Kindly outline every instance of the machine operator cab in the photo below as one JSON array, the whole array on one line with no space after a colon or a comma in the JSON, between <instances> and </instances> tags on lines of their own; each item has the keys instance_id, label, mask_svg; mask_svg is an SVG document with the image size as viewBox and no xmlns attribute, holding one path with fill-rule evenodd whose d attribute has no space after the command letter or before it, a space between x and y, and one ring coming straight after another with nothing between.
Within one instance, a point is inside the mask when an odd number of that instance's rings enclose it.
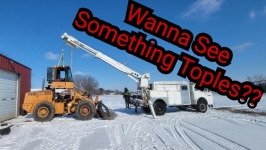
<instances>
[{"instance_id":1,"label":"machine operator cab","mask_svg":"<svg viewBox=\"0 0 266 150\"><path fill-rule=\"evenodd\" d=\"M52 87L54 89L70 89L74 88L74 84L70 67L68 66L56 66L52 67L48 67L47 70L47 77L48 87Z\"/></svg>"}]
</instances>

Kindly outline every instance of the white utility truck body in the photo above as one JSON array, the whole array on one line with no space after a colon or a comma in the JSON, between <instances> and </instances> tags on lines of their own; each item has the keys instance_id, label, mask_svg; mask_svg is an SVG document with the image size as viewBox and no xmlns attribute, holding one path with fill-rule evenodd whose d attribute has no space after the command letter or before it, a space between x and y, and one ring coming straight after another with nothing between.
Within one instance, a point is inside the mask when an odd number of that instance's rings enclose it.
<instances>
[{"instance_id":1,"label":"white utility truck body","mask_svg":"<svg viewBox=\"0 0 266 150\"><path fill-rule=\"evenodd\" d=\"M179 82L171 81L163 81L159 82L154 82L152 83L152 87L150 91L150 99L152 103L154 103L159 99L163 100L167 106L188 106L197 105L197 101L201 98L204 98L207 102L208 105L212 107L213 105L213 99L212 92L208 90L201 91L195 88L195 83L191 83L184 81Z\"/></svg>"},{"instance_id":2,"label":"white utility truck body","mask_svg":"<svg viewBox=\"0 0 266 150\"><path fill-rule=\"evenodd\" d=\"M166 111L166 106L173 107L177 107L182 110L184 110L189 107L195 109L199 112L203 113L207 111L207 107L213 107L214 104L212 92L206 88L202 91L195 88L195 83L183 81L156 81L158 82L153 82L150 86L149 97L152 104L153 104L156 115L164 115ZM142 106L142 110L147 113L151 112L150 111L146 103L142 103L137 99L139 98L133 98L132 101L139 103L140 106Z\"/></svg>"}]
</instances>

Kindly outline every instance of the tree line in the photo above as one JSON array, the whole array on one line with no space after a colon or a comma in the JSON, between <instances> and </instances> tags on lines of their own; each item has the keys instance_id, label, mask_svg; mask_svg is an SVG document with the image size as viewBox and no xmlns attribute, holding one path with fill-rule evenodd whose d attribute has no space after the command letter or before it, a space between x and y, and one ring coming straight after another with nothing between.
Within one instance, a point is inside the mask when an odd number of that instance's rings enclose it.
<instances>
[{"instance_id":1,"label":"tree line","mask_svg":"<svg viewBox=\"0 0 266 150\"><path fill-rule=\"evenodd\" d=\"M93 77L89 75L75 75L74 78L74 84L76 88L86 91L87 93L94 94L98 94L102 95L107 94L105 95L114 94L119 95L123 93L123 92L118 90L118 89L113 90L101 88L99 88L99 84L98 80L97 80Z\"/></svg>"},{"instance_id":2,"label":"tree line","mask_svg":"<svg viewBox=\"0 0 266 150\"><path fill-rule=\"evenodd\" d=\"M255 85L259 86L264 89L264 92L266 92L266 76L262 74L258 75L254 75L253 77L249 76L247 76L247 81L251 82Z\"/></svg>"},{"instance_id":3,"label":"tree line","mask_svg":"<svg viewBox=\"0 0 266 150\"><path fill-rule=\"evenodd\" d=\"M101 87L99 89L99 82L93 77L89 75L75 75L74 77L74 81L75 87L76 87L83 90L87 92L87 93L104 95L105 94L107 95L112 94L116 94L118 95L123 93L123 91L119 91L118 89L113 90L107 89L105 89ZM259 75L247 76L247 78L246 80L253 83L254 84L263 88L266 93L266 76L262 74Z\"/></svg>"}]
</instances>

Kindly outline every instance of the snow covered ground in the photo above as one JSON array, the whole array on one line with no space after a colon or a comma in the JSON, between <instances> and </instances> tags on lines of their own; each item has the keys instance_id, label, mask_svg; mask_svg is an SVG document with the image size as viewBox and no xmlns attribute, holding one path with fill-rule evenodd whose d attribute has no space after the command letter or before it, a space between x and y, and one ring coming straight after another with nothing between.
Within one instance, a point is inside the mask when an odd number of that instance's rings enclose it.
<instances>
[{"instance_id":1,"label":"snow covered ground","mask_svg":"<svg viewBox=\"0 0 266 150\"><path fill-rule=\"evenodd\" d=\"M193 110L180 111L178 108L168 108L167 113L163 116L157 116L157 119L152 119L151 115L143 114L141 110L136 114L133 109L125 109L125 105L122 96L107 96L99 98L118 115L114 120L105 120L94 118L89 121L79 121L74 115L66 116L57 116L52 121L43 123L33 121L32 115L25 116L6 121L12 125L10 134L0 137L0 149L18 149L22 150L35 149L67 149L71 150L76 149L133 149L138 150L143 149L147 150L152 149L180 149L178 150L197 149L265 149L266 143L266 96L263 97L257 107L251 111L246 105L242 105L235 101L231 101L227 97L214 94L215 107L210 109L205 113L198 113Z\"/></svg>"}]
</instances>

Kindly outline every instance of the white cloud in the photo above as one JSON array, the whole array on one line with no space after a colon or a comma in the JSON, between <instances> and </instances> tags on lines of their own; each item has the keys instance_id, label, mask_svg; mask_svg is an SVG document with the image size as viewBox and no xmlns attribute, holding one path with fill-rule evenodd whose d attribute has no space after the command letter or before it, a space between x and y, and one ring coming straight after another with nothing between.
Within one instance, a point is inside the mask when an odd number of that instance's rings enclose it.
<instances>
[{"instance_id":1,"label":"white cloud","mask_svg":"<svg viewBox=\"0 0 266 150\"><path fill-rule=\"evenodd\" d=\"M266 15L266 6L264 6L263 9L263 14Z\"/></svg>"},{"instance_id":2,"label":"white cloud","mask_svg":"<svg viewBox=\"0 0 266 150\"><path fill-rule=\"evenodd\" d=\"M221 5L224 0L197 0L196 2L189 6L188 10L182 14L183 19L184 18L194 16L207 17L216 12L220 9Z\"/></svg>"},{"instance_id":3,"label":"white cloud","mask_svg":"<svg viewBox=\"0 0 266 150\"><path fill-rule=\"evenodd\" d=\"M91 54L87 53L85 54L84 54L80 57L84 58L88 58L92 56Z\"/></svg>"},{"instance_id":4,"label":"white cloud","mask_svg":"<svg viewBox=\"0 0 266 150\"><path fill-rule=\"evenodd\" d=\"M54 60L58 59L60 55L59 54L55 54L51 52L47 52L46 54L45 52L45 58L47 59Z\"/></svg>"},{"instance_id":5,"label":"white cloud","mask_svg":"<svg viewBox=\"0 0 266 150\"><path fill-rule=\"evenodd\" d=\"M241 51L246 48L251 46L255 44L250 42L245 42L245 43L232 47L231 49L235 51Z\"/></svg>"},{"instance_id":6,"label":"white cloud","mask_svg":"<svg viewBox=\"0 0 266 150\"><path fill-rule=\"evenodd\" d=\"M86 75L90 74L90 73L78 71L76 71L72 74L75 75Z\"/></svg>"},{"instance_id":7,"label":"white cloud","mask_svg":"<svg viewBox=\"0 0 266 150\"><path fill-rule=\"evenodd\" d=\"M251 11L248 16L250 19L254 19L256 17L256 13L253 11Z\"/></svg>"},{"instance_id":8,"label":"white cloud","mask_svg":"<svg viewBox=\"0 0 266 150\"><path fill-rule=\"evenodd\" d=\"M86 74L80 71L76 71L72 74L75 75L84 75Z\"/></svg>"},{"instance_id":9,"label":"white cloud","mask_svg":"<svg viewBox=\"0 0 266 150\"><path fill-rule=\"evenodd\" d=\"M266 6L263 6L262 10L252 11L248 14L248 17L251 19L262 17L266 15Z\"/></svg>"}]
</instances>

